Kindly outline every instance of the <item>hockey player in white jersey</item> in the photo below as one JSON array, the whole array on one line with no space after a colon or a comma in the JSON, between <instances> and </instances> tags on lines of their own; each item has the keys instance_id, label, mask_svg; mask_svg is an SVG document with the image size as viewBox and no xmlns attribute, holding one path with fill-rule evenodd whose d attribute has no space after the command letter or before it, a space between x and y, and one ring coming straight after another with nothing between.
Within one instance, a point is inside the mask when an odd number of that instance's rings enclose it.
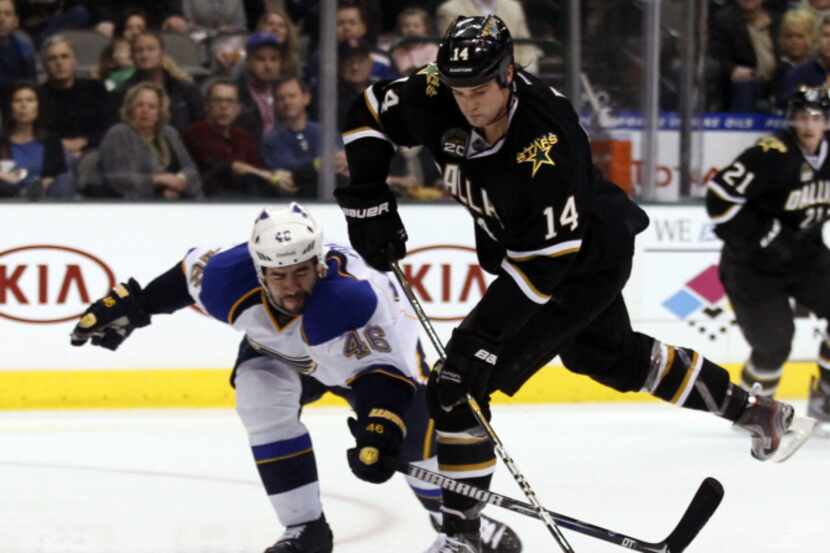
<instances>
[{"instance_id":1,"label":"hockey player in white jersey","mask_svg":"<svg viewBox=\"0 0 830 553\"><path fill-rule=\"evenodd\" d=\"M323 243L322 232L312 216L295 202L286 208L261 211L248 243L221 250L191 249L179 263L143 288L132 278L89 306L70 336L74 346L91 343L114 351L136 328L149 325L152 314L171 313L194 303L213 317L245 333L230 381L236 387L236 409L245 426L260 478L285 532L265 553L329 553L332 549L332 533L323 513L312 440L300 417L302 407L329 391L347 399L357 416L347 421L356 445L346 452L351 470L360 478L377 484L390 479L399 462L415 462L435 469L433 437L424 394L428 373L419 344L417 320L398 285L384 274L368 267L350 247ZM488 552L518 553L522 546L517 536L506 524L485 517L481 532ZM429 513L433 528L440 528L441 491L437 487L411 479L408 483ZM440 535L431 549L440 547Z\"/></svg>"}]
</instances>

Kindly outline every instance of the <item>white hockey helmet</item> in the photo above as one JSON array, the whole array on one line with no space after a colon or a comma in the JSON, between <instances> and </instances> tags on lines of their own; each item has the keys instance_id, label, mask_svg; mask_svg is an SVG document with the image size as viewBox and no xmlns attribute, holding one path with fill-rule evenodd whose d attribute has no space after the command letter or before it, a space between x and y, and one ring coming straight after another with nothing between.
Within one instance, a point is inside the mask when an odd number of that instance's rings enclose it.
<instances>
[{"instance_id":1,"label":"white hockey helmet","mask_svg":"<svg viewBox=\"0 0 830 553\"><path fill-rule=\"evenodd\" d=\"M283 267L297 264L316 257L318 261L318 267L324 267L322 240L322 230L312 216L299 203L293 202L286 208L270 209L264 208L256 220L251 237L248 243L248 248L260 281L264 276L265 269L269 267Z\"/></svg>"}]
</instances>

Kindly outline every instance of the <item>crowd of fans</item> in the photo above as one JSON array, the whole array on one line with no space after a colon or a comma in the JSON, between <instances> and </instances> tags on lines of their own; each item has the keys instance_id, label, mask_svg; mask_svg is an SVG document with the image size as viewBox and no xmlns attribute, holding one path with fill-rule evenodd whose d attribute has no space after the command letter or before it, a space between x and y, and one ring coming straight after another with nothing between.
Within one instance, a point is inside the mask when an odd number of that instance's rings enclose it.
<instances>
[{"instance_id":1,"label":"crowd of fans","mask_svg":"<svg viewBox=\"0 0 830 553\"><path fill-rule=\"evenodd\" d=\"M722 0L711 3L707 57L707 111L779 113L785 108L787 99L802 85L816 86L828 83L830 68L830 0Z\"/></svg>"},{"instance_id":2,"label":"crowd of fans","mask_svg":"<svg viewBox=\"0 0 830 553\"><path fill-rule=\"evenodd\" d=\"M316 118L320 86L319 21L320 1L281 0L209 1L205 0L129 1L40 0L32 1L0 0L0 197L51 198L156 199L317 197L321 134ZM515 38L530 38L525 8L539 11L539 0L466 0L390 2L379 0L339 0L336 11L338 51L338 123L342 125L351 101L372 81L406 75L435 58L439 29L458 15L496 13L507 22ZM392 167L390 182L402 196L433 199L442 195L433 161L424 149L402 149ZM531 44L517 47L517 61L534 71L542 51ZM335 157L337 179L349 178L345 154L341 150ZM182 55L181 40L200 53L198 63ZM98 40L95 63L89 63L91 38Z\"/></svg>"},{"instance_id":3,"label":"crowd of fans","mask_svg":"<svg viewBox=\"0 0 830 553\"><path fill-rule=\"evenodd\" d=\"M208 198L317 197L321 133L317 121L320 82L319 11L323 0L126 0L0 0L0 197L105 198ZM797 86L830 83L830 0L700 0L709 3L706 36L706 111L780 113ZM533 73L553 57L537 45L520 39L563 40L567 18L563 2L551 0L338 0L336 10L338 122L342 125L351 102L373 81L407 75L435 58L440 31L459 14L498 14L518 40L515 60ZM586 75L590 79L623 67L614 56L627 49L613 41L592 40L608 25L624 26L636 34L639 15L630 9L634 0L584 0L585 51ZM426 150L401 148L388 180L402 196L414 198L441 197L440 179ZM344 154L339 151L335 160L337 179L349 178ZM78 42L79 35L94 35L100 42L90 63L89 42ZM181 56L182 39L200 54L197 62ZM684 5L682 0L668 0L665 10ZM602 71L602 58L615 66ZM622 92L616 104L627 105Z\"/></svg>"}]
</instances>

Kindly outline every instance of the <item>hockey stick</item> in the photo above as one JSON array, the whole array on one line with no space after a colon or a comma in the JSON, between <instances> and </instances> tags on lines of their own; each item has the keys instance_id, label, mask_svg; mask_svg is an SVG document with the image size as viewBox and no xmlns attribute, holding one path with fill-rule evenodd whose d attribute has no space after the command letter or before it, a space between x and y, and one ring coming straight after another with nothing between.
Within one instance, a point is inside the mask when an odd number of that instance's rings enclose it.
<instances>
[{"instance_id":1,"label":"hockey stick","mask_svg":"<svg viewBox=\"0 0 830 553\"><path fill-rule=\"evenodd\" d=\"M535 511L564 553L575 553L554 520L540 502L531 486L512 458L508 455L501 440L484 415L477 401L471 394L467 393L466 400L475 418L485 431L493 445L495 450L533 507ZM406 279L397 262L392 262L392 269L400 285L411 304L422 326L428 335L441 360L446 360L446 353L440 339L434 329Z\"/></svg>"},{"instance_id":2,"label":"hockey stick","mask_svg":"<svg viewBox=\"0 0 830 553\"><path fill-rule=\"evenodd\" d=\"M715 478L709 477L702 482L682 517L672 532L663 540L656 543L645 541L622 534L551 511L545 510L546 514L559 525L570 530L633 550L648 553L681 553L697 535L710 518L721 502L724 492L722 485ZM439 486L446 490L537 519L541 516L534 506L496 493L473 486L420 467L414 464L400 464L398 471L416 479Z\"/></svg>"}]
</instances>

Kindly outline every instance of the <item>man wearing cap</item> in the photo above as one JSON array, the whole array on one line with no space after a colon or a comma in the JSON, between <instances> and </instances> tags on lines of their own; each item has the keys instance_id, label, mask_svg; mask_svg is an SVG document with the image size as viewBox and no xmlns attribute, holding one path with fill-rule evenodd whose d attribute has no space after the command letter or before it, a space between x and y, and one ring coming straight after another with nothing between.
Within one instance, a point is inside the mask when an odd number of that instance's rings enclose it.
<instances>
[{"instance_id":1,"label":"man wearing cap","mask_svg":"<svg viewBox=\"0 0 830 553\"><path fill-rule=\"evenodd\" d=\"M271 132L277 123L276 107L276 84L283 76L283 68L284 46L275 35L267 32L257 32L246 41L246 57L245 70L238 82L241 103L244 108L238 119L238 125L254 135L259 146L261 145L263 137Z\"/></svg>"}]
</instances>

